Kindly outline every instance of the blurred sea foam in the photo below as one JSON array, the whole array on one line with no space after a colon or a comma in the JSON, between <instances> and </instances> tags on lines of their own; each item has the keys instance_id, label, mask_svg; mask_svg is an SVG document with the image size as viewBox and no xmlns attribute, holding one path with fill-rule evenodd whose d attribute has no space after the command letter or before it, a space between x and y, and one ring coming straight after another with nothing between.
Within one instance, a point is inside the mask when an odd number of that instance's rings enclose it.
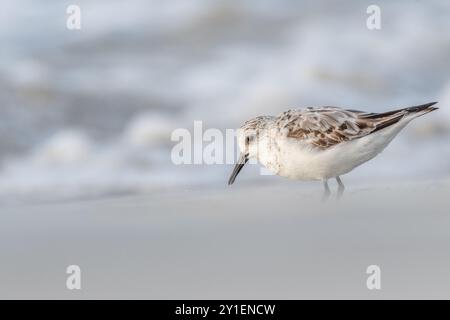
<instances>
[{"instance_id":1,"label":"blurred sea foam","mask_svg":"<svg viewBox=\"0 0 450 320\"><path fill-rule=\"evenodd\" d=\"M319 105L333 105L372 111L381 111L439 100L440 111L413 122L383 155L384 159L355 172L354 177L394 177L433 178L450 174L450 3L446 1L376 1L381 8L382 30L370 31L366 27L368 1L227 1L187 0L77 1L82 13L82 30L70 31L66 29L66 9L70 1L46 1L18 0L2 3L0 14L0 143L0 201L68 199L189 187L193 185L219 186L225 183L230 166L174 166L170 160L170 134L174 128L192 129L194 120L203 120L205 128L237 128L247 118L263 114L276 114L289 108ZM253 175L254 180L264 178Z\"/></svg>"}]
</instances>

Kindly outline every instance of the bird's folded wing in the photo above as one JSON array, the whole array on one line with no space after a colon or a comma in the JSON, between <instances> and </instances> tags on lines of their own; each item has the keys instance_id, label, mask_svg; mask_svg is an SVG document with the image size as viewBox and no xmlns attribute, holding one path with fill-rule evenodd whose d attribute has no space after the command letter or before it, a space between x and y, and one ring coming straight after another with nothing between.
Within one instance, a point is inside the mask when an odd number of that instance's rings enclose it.
<instances>
[{"instance_id":1,"label":"bird's folded wing","mask_svg":"<svg viewBox=\"0 0 450 320\"><path fill-rule=\"evenodd\" d=\"M277 124L283 134L290 138L297 139L312 147L324 150L340 143L360 138L396 123L405 115L405 111L400 110L383 114L368 113L354 110L346 110L334 107L324 107L320 108L311 108L300 110L290 110L278 115Z\"/></svg>"}]
</instances>

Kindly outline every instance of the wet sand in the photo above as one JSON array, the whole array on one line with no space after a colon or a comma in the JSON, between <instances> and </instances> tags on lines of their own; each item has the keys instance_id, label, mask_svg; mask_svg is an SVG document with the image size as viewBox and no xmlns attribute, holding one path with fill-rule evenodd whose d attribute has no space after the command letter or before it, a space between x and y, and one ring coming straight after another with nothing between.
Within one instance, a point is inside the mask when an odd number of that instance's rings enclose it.
<instances>
[{"instance_id":1,"label":"wet sand","mask_svg":"<svg viewBox=\"0 0 450 320\"><path fill-rule=\"evenodd\" d=\"M262 299L357 298L361 299L398 298L450 298L450 180L368 186L348 185L345 197L339 202L332 198L326 203L320 203L321 185L295 188L293 183L258 186L239 184L232 188L183 190L169 193L64 203L4 207L0 216L0 298L62 298L213 299ZM66 290L66 267L73 264L80 265L82 274L82 290ZM366 267L374 264L381 267L381 290L368 290L366 286Z\"/></svg>"}]
</instances>

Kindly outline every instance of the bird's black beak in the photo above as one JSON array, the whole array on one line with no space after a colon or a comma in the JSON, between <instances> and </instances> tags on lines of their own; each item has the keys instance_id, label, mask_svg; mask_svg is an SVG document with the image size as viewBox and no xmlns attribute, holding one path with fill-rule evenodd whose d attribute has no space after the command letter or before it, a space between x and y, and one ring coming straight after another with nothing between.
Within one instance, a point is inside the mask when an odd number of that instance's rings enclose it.
<instances>
[{"instance_id":1,"label":"bird's black beak","mask_svg":"<svg viewBox=\"0 0 450 320\"><path fill-rule=\"evenodd\" d=\"M234 182L237 176L245 164L247 163L248 159L248 154L241 154L241 155L232 172L228 182L228 185L232 185Z\"/></svg>"}]
</instances>

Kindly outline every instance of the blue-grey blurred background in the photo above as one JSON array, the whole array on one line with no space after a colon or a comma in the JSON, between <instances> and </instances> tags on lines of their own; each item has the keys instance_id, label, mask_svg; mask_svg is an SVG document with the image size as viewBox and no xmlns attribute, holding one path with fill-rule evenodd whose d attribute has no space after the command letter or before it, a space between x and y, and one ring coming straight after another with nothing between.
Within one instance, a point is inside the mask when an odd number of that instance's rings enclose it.
<instances>
[{"instance_id":1,"label":"blue-grey blurred background","mask_svg":"<svg viewBox=\"0 0 450 320\"><path fill-rule=\"evenodd\" d=\"M73 1L51 0L2 1L0 16L0 202L70 199L198 186L224 186L231 166L174 166L170 158L170 135L176 127L192 130L193 120L202 120L205 128L236 128L249 117L264 114L276 114L292 107L332 105L370 111L381 111L439 100L439 111L417 120L404 131L381 157L352 173L353 178L394 179L432 179L450 175L450 1L284 1L140 0L81 0ZM381 9L381 30L370 30L366 27L367 7L376 3ZM71 3L81 7L81 30L68 30L66 9ZM253 174L241 174L240 179L257 181L271 179Z\"/></svg>"}]
</instances>

